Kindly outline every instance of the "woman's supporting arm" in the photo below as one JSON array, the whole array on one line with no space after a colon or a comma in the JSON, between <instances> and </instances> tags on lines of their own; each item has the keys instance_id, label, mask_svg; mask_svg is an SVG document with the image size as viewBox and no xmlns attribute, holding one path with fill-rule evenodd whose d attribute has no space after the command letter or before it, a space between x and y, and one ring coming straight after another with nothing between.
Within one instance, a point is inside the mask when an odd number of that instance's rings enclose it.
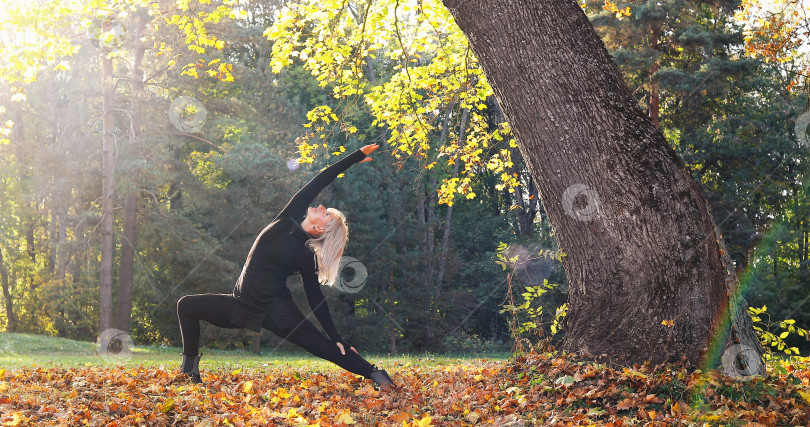
<instances>
[{"instance_id":1,"label":"woman's supporting arm","mask_svg":"<svg viewBox=\"0 0 810 427\"><path fill-rule=\"evenodd\" d=\"M302 269L301 274L303 285L310 308L328 336L332 341L337 342L345 343L341 336L337 331L333 322L327 302L320 288L320 283L318 282L317 275L314 271L314 260L312 269Z\"/></svg>"}]
</instances>

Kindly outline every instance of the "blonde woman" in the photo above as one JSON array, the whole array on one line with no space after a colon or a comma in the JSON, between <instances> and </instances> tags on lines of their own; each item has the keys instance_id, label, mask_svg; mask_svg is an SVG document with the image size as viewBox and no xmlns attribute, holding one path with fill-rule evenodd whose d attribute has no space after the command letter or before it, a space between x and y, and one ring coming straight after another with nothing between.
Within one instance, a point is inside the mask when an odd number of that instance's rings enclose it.
<instances>
[{"instance_id":1,"label":"blonde woman","mask_svg":"<svg viewBox=\"0 0 810 427\"><path fill-rule=\"evenodd\" d=\"M178 302L177 309L183 344L181 372L192 382L200 382L199 353L200 319L221 328L244 328L259 332L262 327L299 346L316 356L330 361L353 373L371 379L385 392L395 385L386 372L378 369L361 357L357 351L338 334L319 285L331 286L339 276L339 262L349 235L344 215L338 210L322 206L308 207L320 191L353 164L371 161L369 154L379 147L373 143L353 152L317 175L295 195L278 215L256 238L232 294L208 294L183 296ZM296 272L300 273L307 299L312 311L328 336L321 334L311 321L306 318L296 305L286 285L286 278Z\"/></svg>"}]
</instances>

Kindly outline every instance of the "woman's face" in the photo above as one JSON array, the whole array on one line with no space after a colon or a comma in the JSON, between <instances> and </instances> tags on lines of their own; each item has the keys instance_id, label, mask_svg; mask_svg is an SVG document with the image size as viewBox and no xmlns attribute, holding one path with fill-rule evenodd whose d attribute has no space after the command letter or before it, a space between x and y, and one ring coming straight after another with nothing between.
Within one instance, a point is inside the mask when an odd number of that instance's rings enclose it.
<instances>
[{"instance_id":1,"label":"woman's face","mask_svg":"<svg viewBox=\"0 0 810 427\"><path fill-rule=\"evenodd\" d=\"M322 233L325 229L327 224L332 220L332 216L322 204L317 207L309 207L307 213L307 217L310 224L315 225L318 233ZM305 230L308 232L312 232L314 230Z\"/></svg>"}]
</instances>

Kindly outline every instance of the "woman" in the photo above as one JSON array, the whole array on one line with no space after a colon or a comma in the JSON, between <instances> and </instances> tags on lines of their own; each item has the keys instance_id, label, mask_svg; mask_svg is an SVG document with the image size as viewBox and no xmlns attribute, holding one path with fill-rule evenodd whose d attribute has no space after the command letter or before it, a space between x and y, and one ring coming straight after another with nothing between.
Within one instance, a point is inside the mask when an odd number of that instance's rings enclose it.
<instances>
[{"instance_id":1,"label":"woman","mask_svg":"<svg viewBox=\"0 0 810 427\"><path fill-rule=\"evenodd\" d=\"M372 379L385 392L395 385L386 372L378 369L361 357L357 351L339 335L335 328L326 302L320 288L321 284L332 285L339 277L339 264L348 236L348 230L345 218L339 210L308 206L318 193L351 165L372 160L368 155L380 146L373 144L367 145L345 157L317 175L292 198L281 212L256 238L232 294L206 294L185 296L178 301L177 308L183 343L181 372L192 382L201 382L198 351L201 319L221 328L244 328L258 332L262 327L322 358L330 361L353 373ZM297 307L286 285L286 278L295 272L300 272L306 296L312 311L329 337L322 335Z\"/></svg>"}]
</instances>

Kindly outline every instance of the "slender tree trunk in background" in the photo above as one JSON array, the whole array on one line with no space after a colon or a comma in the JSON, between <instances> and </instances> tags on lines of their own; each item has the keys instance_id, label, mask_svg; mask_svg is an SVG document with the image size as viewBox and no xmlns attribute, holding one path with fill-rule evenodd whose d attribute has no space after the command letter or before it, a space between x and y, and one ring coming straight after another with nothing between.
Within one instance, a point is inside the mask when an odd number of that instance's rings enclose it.
<instances>
[{"instance_id":1,"label":"slender tree trunk in background","mask_svg":"<svg viewBox=\"0 0 810 427\"><path fill-rule=\"evenodd\" d=\"M138 191L132 191L127 194L125 204L124 223L121 246L121 258L119 276L119 289L116 314L116 327L121 330L127 332L129 331L132 308L132 292L134 261L136 241L136 227L137 217L138 195Z\"/></svg>"},{"instance_id":2,"label":"slender tree trunk in background","mask_svg":"<svg viewBox=\"0 0 810 427\"><path fill-rule=\"evenodd\" d=\"M114 239L113 233L114 213L113 209L115 157L114 156L115 144L113 132L113 93L114 89L112 60L108 58L109 48L102 48L102 55L103 109L102 132L103 173L102 218L101 223L102 245L100 281L99 318L99 333L111 328L113 324L112 302ZM112 26L108 23L104 23L104 30L108 32Z\"/></svg>"},{"instance_id":3,"label":"slender tree trunk in background","mask_svg":"<svg viewBox=\"0 0 810 427\"><path fill-rule=\"evenodd\" d=\"M396 340L397 336L396 326L392 322L391 329L391 333L390 352L393 356L397 354ZM394 270L392 265L389 269L389 291L393 292ZM389 225L391 222L389 218L389 220Z\"/></svg>"},{"instance_id":4,"label":"slender tree trunk in background","mask_svg":"<svg viewBox=\"0 0 810 427\"><path fill-rule=\"evenodd\" d=\"M428 214L427 213L429 202L428 197L424 197L418 205L416 217L419 227L423 229L422 240L420 245L423 254L422 258L425 262L425 273L429 269L428 265L432 255L428 250L431 246L429 225L427 221ZM433 335L435 325L433 316L429 316L425 335L427 342L431 342ZM431 277L427 274L423 274L422 284L426 294L431 293L432 285ZM422 181L420 179L416 194L424 195L424 191L422 185ZM434 306L431 300L430 307ZM428 192L432 191L429 187Z\"/></svg>"},{"instance_id":5,"label":"slender tree trunk in background","mask_svg":"<svg viewBox=\"0 0 810 427\"><path fill-rule=\"evenodd\" d=\"M64 281L66 275L68 258L68 250L66 247L67 233L65 221L67 216L65 206L61 203L65 203L60 200L60 204L57 208L57 214L58 228L56 242L56 259L57 265L56 272L57 276L56 277L60 282Z\"/></svg>"},{"instance_id":6,"label":"slender tree trunk in background","mask_svg":"<svg viewBox=\"0 0 810 427\"><path fill-rule=\"evenodd\" d=\"M650 69L649 82L650 86L649 103L649 116L656 127L660 126L659 125L660 97L658 84L654 76L660 68L660 64L657 59L652 65ZM661 34L660 26L656 23L651 25L649 38L649 44L652 49L657 52L659 49L659 41Z\"/></svg>"},{"instance_id":7,"label":"slender tree trunk in background","mask_svg":"<svg viewBox=\"0 0 810 427\"><path fill-rule=\"evenodd\" d=\"M388 292L391 294L395 294L396 290L394 285L395 275L394 266L391 262L388 271ZM397 206L394 200L389 201L388 205L394 207L388 211L393 214L388 215L387 220L388 229L391 230L395 229L396 225L395 219L393 215ZM397 351L396 346L396 338L397 334L396 329L397 326L392 322L391 327L391 349L390 347L391 354L396 354ZM391 254L397 254L397 249L392 241L389 245ZM382 314L385 315L384 307L378 307L377 308L382 310ZM393 192L389 194L393 197L396 197Z\"/></svg>"},{"instance_id":8,"label":"slender tree trunk in background","mask_svg":"<svg viewBox=\"0 0 810 427\"><path fill-rule=\"evenodd\" d=\"M802 283L803 285L807 280L807 232L806 228L807 220L806 218L802 223L801 234L801 238L804 243L802 246L802 262L801 266L802 278Z\"/></svg>"},{"instance_id":9,"label":"slender tree trunk in background","mask_svg":"<svg viewBox=\"0 0 810 427\"><path fill-rule=\"evenodd\" d=\"M437 180L434 170L429 171L430 178L428 180L429 184L428 193L425 198L425 220L426 224L425 237L426 244L425 247L426 260L425 265L425 281L426 289L429 294L435 294L434 290L436 285L434 273L436 268L435 255L435 244L436 234L435 211L438 197L437 194ZM428 319L428 325L426 338L429 343L433 341L436 320L434 314L438 309L439 302L435 298L431 300L431 313ZM448 108L445 114L442 127L439 138L438 146L443 146L447 136L452 108Z\"/></svg>"},{"instance_id":10,"label":"slender tree trunk in background","mask_svg":"<svg viewBox=\"0 0 810 427\"><path fill-rule=\"evenodd\" d=\"M804 261L804 230L802 230L804 222L805 221L799 220L799 223L797 224L799 232L799 253L796 255L799 255L799 275L804 274L804 271L807 267Z\"/></svg>"},{"instance_id":11,"label":"slender tree trunk in background","mask_svg":"<svg viewBox=\"0 0 810 427\"><path fill-rule=\"evenodd\" d=\"M736 293L738 286L732 265L699 188L653 121L639 108L618 69L576 0L492 0L487 2L444 0L471 44L516 135L520 149L538 187L544 209L553 226L560 247L567 255L563 260L570 291L566 333L561 348L620 363L677 362L683 357L693 365L716 365L724 347L713 347L741 343L762 352L744 302ZM764 363L755 368L764 373ZM674 321L673 327L661 322Z\"/></svg>"},{"instance_id":12,"label":"slender tree trunk in background","mask_svg":"<svg viewBox=\"0 0 810 427\"><path fill-rule=\"evenodd\" d=\"M12 102L10 110L13 123L11 138L15 146L14 152L17 163L20 167L20 182L22 186L28 187L30 192L35 184L32 181L32 156L26 148L23 114L21 102ZM37 252L35 237L38 215L37 201L23 201L25 208L21 210L21 221L24 226L24 233L26 245L26 251L30 259L28 279L28 287L34 292L37 288L37 283L34 279L37 267Z\"/></svg>"},{"instance_id":13,"label":"slender tree trunk in background","mask_svg":"<svg viewBox=\"0 0 810 427\"><path fill-rule=\"evenodd\" d=\"M450 236L453 207L451 204L447 209L445 217L438 269L434 290L434 300L439 301L441 297L441 293L446 267L446 261ZM469 109L463 109L459 131L459 146L463 145L466 137L466 125L469 114ZM456 156L451 178L457 177L461 160Z\"/></svg>"},{"instance_id":14,"label":"slender tree trunk in background","mask_svg":"<svg viewBox=\"0 0 810 427\"><path fill-rule=\"evenodd\" d=\"M48 263L47 270L49 274L52 274L55 270L57 262L57 248L56 241L58 238L58 215L56 210L56 206L53 206L50 213L51 217L51 220L48 226L48 234L49 238L48 251ZM53 200L54 204L57 201Z\"/></svg>"},{"instance_id":15,"label":"slender tree trunk in background","mask_svg":"<svg viewBox=\"0 0 810 427\"><path fill-rule=\"evenodd\" d=\"M182 201L182 189L175 183L173 182L169 184L169 190L170 210L175 211L181 208L183 204Z\"/></svg>"},{"instance_id":16,"label":"slender tree trunk in background","mask_svg":"<svg viewBox=\"0 0 810 427\"><path fill-rule=\"evenodd\" d=\"M0 284L2 288L5 305L5 309L7 320L7 325L6 332L16 332L16 320L13 309L13 301L10 292L10 285L8 275L8 271L6 267L2 252L0 249Z\"/></svg>"},{"instance_id":17,"label":"slender tree trunk in background","mask_svg":"<svg viewBox=\"0 0 810 427\"><path fill-rule=\"evenodd\" d=\"M63 219L60 215L63 196L61 187L60 177L55 177L56 181L52 187L51 200L51 221L48 234L49 240L49 255L48 272L52 274L58 269L58 261L60 249L59 240L59 234ZM60 122L58 112L59 97L54 97L51 101L51 115L52 119L51 128L51 144L54 152L59 152L59 126ZM53 94L58 93L58 84L55 79L51 84L51 90Z\"/></svg>"},{"instance_id":18,"label":"slender tree trunk in background","mask_svg":"<svg viewBox=\"0 0 810 427\"><path fill-rule=\"evenodd\" d=\"M536 205L537 191L530 173L528 176L528 184L515 189L514 193L506 193L505 201L514 198L515 204L519 207L514 211L517 219L518 232L521 236L528 237L533 234L533 228L534 220L538 212ZM513 166L509 168L510 173L517 174L517 176L523 175L522 170L514 160L520 156L519 148L514 147L509 148L511 158L513 162ZM507 120L496 97L492 97L493 111L499 123ZM506 211L511 212L510 206L506 206ZM529 202L524 201L524 197Z\"/></svg>"},{"instance_id":19,"label":"slender tree trunk in background","mask_svg":"<svg viewBox=\"0 0 810 427\"><path fill-rule=\"evenodd\" d=\"M35 220L33 215L31 215L26 222L26 249L29 256L32 262L36 263L36 257L37 253L36 249L34 236L35 232ZM36 212L36 206L33 202L29 205L32 212Z\"/></svg>"},{"instance_id":20,"label":"slender tree trunk in background","mask_svg":"<svg viewBox=\"0 0 810 427\"><path fill-rule=\"evenodd\" d=\"M449 244L453 210L453 206L449 205L446 211L442 234L442 238L438 263L437 272L432 292L430 303L430 310L428 320L428 330L430 330L430 334L425 336L430 343L433 338L433 328L435 328L435 318L438 312L438 307L441 301L441 293L446 267L446 261ZM469 114L469 109L463 109L459 127L458 146L464 145L466 130L466 125ZM451 178L457 178L461 159L456 155L453 167Z\"/></svg>"},{"instance_id":21,"label":"slender tree trunk in background","mask_svg":"<svg viewBox=\"0 0 810 427\"><path fill-rule=\"evenodd\" d=\"M116 323L119 330L129 332L132 308L132 292L134 269L134 261L136 249L138 198L139 199L137 171L133 171L131 175L131 188L126 197L123 230L123 239L121 245L121 252L119 276L119 289L116 313L117 318ZM143 95L144 83L144 75L142 64L146 45L140 40L143 28L143 19L138 13L132 17L134 22L133 34L130 40L133 44L132 76L130 106L130 145L135 146L140 145L141 139L142 113L140 100Z\"/></svg>"},{"instance_id":22,"label":"slender tree trunk in background","mask_svg":"<svg viewBox=\"0 0 810 427\"><path fill-rule=\"evenodd\" d=\"M31 176L31 154L27 151L26 146L22 106L20 102L13 102L10 110L13 123L11 139L16 144L15 155L18 164L21 166L23 176L19 177L25 181L30 180ZM26 251L32 262L36 264L37 251L35 241L35 230L37 223L37 205L35 201L25 202L28 209L23 212L24 218L21 219L25 225L25 231Z\"/></svg>"}]
</instances>

